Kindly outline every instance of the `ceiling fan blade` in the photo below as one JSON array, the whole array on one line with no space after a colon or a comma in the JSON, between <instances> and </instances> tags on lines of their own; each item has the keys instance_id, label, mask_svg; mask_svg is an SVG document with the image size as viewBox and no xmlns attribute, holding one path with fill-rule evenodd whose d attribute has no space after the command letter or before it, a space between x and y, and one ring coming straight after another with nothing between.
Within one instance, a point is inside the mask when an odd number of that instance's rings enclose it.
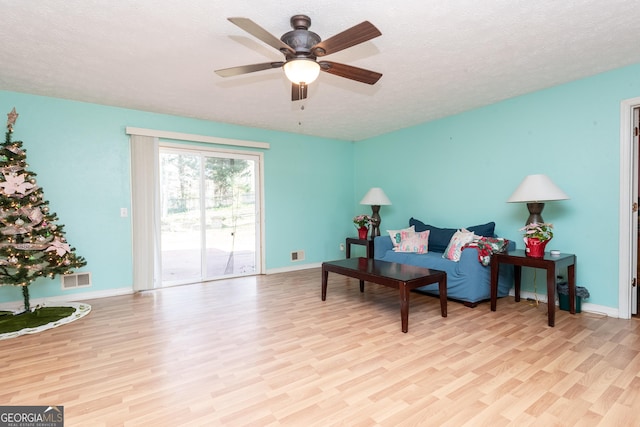
<instances>
[{"instance_id":1,"label":"ceiling fan blade","mask_svg":"<svg viewBox=\"0 0 640 427\"><path fill-rule=\"evenodd\" d=\"M260 71L269 69L278 68L283 66L284 62L269 62L265 63L246 65L217 70L215 70L215 73L222 77L228 77Z\"/></svg>"},{"instance_id":2,"label":"ceiling fan blade","mask_svg":"<svg viewBox=\"0 0 640 427\"><path fill-rule=\"evenodd\" d=\"M288 52L295 55L295 51L292 48L248 18L238 17L229 17L228 20L242 29L260 40L284 53Z\"/></svg>"},{"instance_id":3,"label":"ceiling fan blade","mask_svg":"<svg viewBox=\"0 0 640 427\"><path fill-rule=\"evenodd\" d=\"M348 29L325 40L312 47L312 51L317 56L322 56L332 54L355 45L359 44L374 38L380 36L381 32L372 24L368 20L361 23Z\"/></svg>"},{"instance_id":4,"label":"ceiling fan blade","mask_svg":"<svg viewBox=\"0 0 640 427\"><path fill-rule=\"evenodd\" d=\"M302 84L298 85L299 84L292 83L292 101L296 101L304 99L308 98L307 97L307 86L306 84Z\"/></svg>"},{"instance_id":5,"label":"ceiling fan blade","mask_svg":"<svg viewBox=\"0 0 640 427\"><path fill-rule=\"evenodd\" d=\"M320 61L319 64L322 71L342 77L368 84L373 85L382 77L381 73L343 64L329 61Z\"/></svg>"}]
</instances>

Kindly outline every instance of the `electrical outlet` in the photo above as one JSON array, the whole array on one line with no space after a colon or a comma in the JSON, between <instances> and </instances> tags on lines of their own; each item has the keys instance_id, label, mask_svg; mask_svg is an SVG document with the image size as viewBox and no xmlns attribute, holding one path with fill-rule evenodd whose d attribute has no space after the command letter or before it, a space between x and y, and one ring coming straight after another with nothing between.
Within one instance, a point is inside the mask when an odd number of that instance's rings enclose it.
<instances>
[{"instance_id":1,"label":"electrical outlet","mask_svg":"<svg viewBox=\"0 0 640 427\"><path fill-rule=\"evenodd\" d=\"M124 218L124 217L128 217L128 209L123 207L123 208L120 209L120 216Z\"/></svg>"},{"instance_id":2,"label":"electrical outlet","mask_svg":"<svg viewBox=\"0 0 640 427\"><path fill-rule=\"evenodd\" d=\"M339 246L340 251L344 251L345 249L345 245L341 243Z\"/></svg>"}]
</instances>

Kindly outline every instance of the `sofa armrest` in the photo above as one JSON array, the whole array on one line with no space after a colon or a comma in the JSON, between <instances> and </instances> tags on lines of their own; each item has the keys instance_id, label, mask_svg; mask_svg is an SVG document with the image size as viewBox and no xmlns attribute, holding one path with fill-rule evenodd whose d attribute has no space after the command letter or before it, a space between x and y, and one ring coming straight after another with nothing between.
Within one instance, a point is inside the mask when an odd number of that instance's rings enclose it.
<instances>
[{"instance_id":1,"label":"sofa armrest","mask_svg":"<svg viewBox=\"0 0 640 427\"><path fill-rule=\"evenodd\" d=\"M485 266L482 265L478 258L478 250L473 247L467 247L462 250L461 255L456 268L458 272L465 275L478 274L485 270Z\"/></svg>"},{"instance_id":2,"label":"sofa armrest","mask_svg":"<svg viewBox=\"0 0 640 427\"><path fill-rule=\"evenodd\" d=\"M386 252L393 249L393 243L388 235L386 236L376 236L374 239L374 259L379 259L383 258Z\"/></svg>"}]
</instances>

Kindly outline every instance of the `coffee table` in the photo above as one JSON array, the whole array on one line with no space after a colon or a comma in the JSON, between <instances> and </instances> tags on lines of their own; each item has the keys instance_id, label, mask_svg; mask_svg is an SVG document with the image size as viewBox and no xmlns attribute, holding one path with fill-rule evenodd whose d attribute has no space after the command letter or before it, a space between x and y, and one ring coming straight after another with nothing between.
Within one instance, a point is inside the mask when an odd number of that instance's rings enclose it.
<instances>
[{"instance_id":1,"label":"coffee table","mask_svg":"<svg viewBox=\"0 0 640 427\"><path fill-rule=\"evenodd\" d=\"M439 284L439 292L442 317L447 317L447 282L446 273L442 271L409 265L364 258L352 258L342 260L323 262L322 267L322 301L326 300L328 273L331 272L358 279L360 283L360 291L364 293L364 282L366 281L398 289L400 296L402 332L406 333L408 329L409 298L410 290L436 282Z\"/></svg>"}]
</instances>

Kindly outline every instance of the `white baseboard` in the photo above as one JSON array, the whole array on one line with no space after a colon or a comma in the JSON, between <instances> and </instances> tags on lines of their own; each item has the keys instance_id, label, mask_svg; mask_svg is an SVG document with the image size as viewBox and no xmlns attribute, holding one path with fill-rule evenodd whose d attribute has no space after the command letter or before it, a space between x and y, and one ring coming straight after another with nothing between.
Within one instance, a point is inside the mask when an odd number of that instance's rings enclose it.
<instances>
[{"instance_id":1,"label":"white baseboard","mask_svg":"<svg viewBox=\"0 0 640 427\"><path fill-rule=\"evenodd\" d=\"M615 308L588 303L583 301L581 304L581 311L597 314L604 315L610 317L619 318L619 310ZM548 299L546 294L539 295L529 292L521 291L521 299L529 299L536 300L536 297L539 302L547 303ZM514 289L512 288L509 293L510 296L514 296ZM556 307L558 304L556 301Z\"/></svg>"},{"instance_id":2,"label":"white baseboard","mask_svg":"<svg viewBox=\"0 0 640 427\"><path fill-rule=\"evenodd\" d=\"M266 272L267 275L272 274L290 272L303 270L315 268L320 268L322 265L322 263L311 263L309 264L302 264L293 266L283 267L284 268L268 269Z\"/></svg>"},{"instance_id":3,"label":"white baseboard","mask_svg":"<svg viewBox=\"0 0 640 427\"><path fill-rule=\"evenodd\" d=\"M31 298L30 301L31 306L42 305L53 305L53 303L80 301L110 297L130 294L134 293L133 289L129 287L125 288L120 288L101 291L77 293L71 294L40 298ZM5 310L18 310L23 308L23 300L18 300L14 301L0 303L0 309Z\"/></svg>"}]
</instances>

